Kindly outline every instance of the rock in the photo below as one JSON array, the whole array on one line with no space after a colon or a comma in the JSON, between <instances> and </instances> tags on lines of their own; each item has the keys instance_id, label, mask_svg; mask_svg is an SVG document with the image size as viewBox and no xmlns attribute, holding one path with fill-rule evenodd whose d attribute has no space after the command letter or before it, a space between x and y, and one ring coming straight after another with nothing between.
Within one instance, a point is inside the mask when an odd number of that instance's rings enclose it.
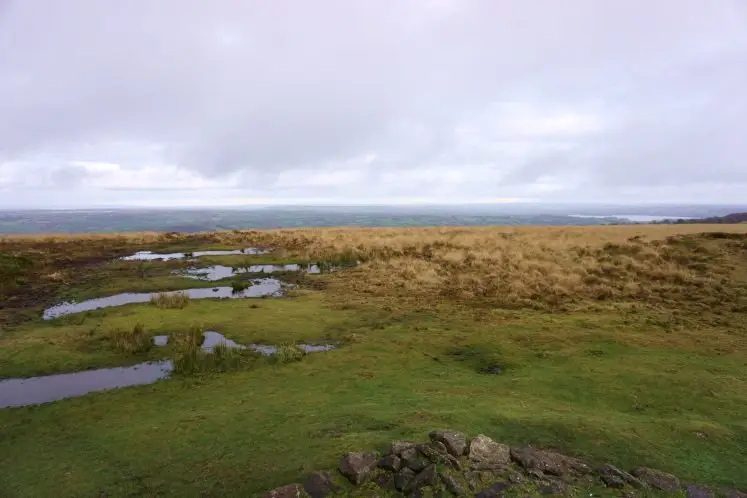
<instances>
[{"instance_id":1,"label":"rock","mask_svg":"<svg viewBox=\"0 0 747 498\"><path fill-rule=\"evenodd\" d=\"M295 484L290 484L280 487L274 489L265 494L265 498L301 498L307 496L303 488L300 484L294 483Z\"/></svg>"},{"instance_id":2,"label":"rock","mask_svg":"<svg viewBox=\"0 0 747 498\"><path fill-rule=\"evenodd\" d=\"M433 441L442 443L450 454L455 457L459 457L462 456L467 448L467 436L463 433L451 431L434 431L429 434L430 439Z\"/></svg>"},{"instance_id":3,"label":"rock","mask_svg":"<svg viewBox=\"0 0 747 498\"><path fill-rule=\"evenodd\" d=\"M551 480L540 483L537 487L539 493L543 495L556 495L563 494L567 491L568 487L565 483L557 480Z\"/></svg>"},{"instance_id":4,"label":"rock","mask_svg":"<svg viewBox=\"0 0 747 498\"><path fill-rule=\"evenodd\" d=\"M499 443L484 435L480 434L472 439L469 446L469 457L470 461L480 464L481 467L492 466L499 466L507 464L510 460L510 450L509 446Z\"/></svg>"},{"instance_id":5,"label":"rock","mask_svg":"<svg viewBox=\"0 0 747 498\"><path fill-rule=\"evenodd\" d=\"M725 490L724 491L724 495L728 498L747 498L747 493L734 489L727 489Z\"/></svg>"},{"instance_id":6,"label":"rock","mask_svg":"<svg viewBox=\"0 0 747 498\"><path fill-rule=\"evenodd\" d=\"M437 471L435 465L430 465L419 473L407 483L403 490L405 492L412 491L427 486L432 486L436 484L438 477Z\"/></svg>"},{"instance_id":7,"label":"rock","mask_svg":"<svg viewBox=\"0 0 747 498\"><path fill-rule=\"evenodd\" d=\"M601 475L601 478L607 487L619 489L624 488L626 484L624 480L618 476L613 474L608 475Z\"/></svg>"},{"instance_id":8,"label":"rock","mask_svg":"<svg viewBox=\"0 0 747 498\"><path fill-rule=\"evenodd\" d=\"M509 484L505 482L500 481L493 484L488 488L479 492L480 493L474 494L475 498L496 498L504 496L505 490L509 488Z\"/></svg>"},{"instance_id":9,"label":"rock","mask_svg":"<svg viewBox=\"0 0 747 498\"><path fill-rule=\"evenodd\" d=\"M466 495L466 491L456 478L448 474L440 473L439 475L447 490L451 493L456 496L462 496Z\"/></svg>"},{"instance_id":10,"label":"rock","mask_svg":"<svg viewBox=\"0 0 747 498\"><path fill-rule=\"evenodd\" d=\"M362 483L376 466L377 462L377 454L373 452L354 452L345 454L341 459L339 469L342 474L350 480L353 484L358 485Z\"/></svg>"},{"instance_id":11,"label":"rock","mask_svg":"<svg viewBox=\"0 0 747 498\"><path fill-rule=\"evenodd\" d=\"M531 469L527 471L527 475L531 478L535 480L540 481L544 480L548 477L541 470L537 469Z\"/></svg>"},{"instance_id":12,"label":"rock","mask_svg":"<svg viewBox=\"0 0 747 498\"><path fill-rule=\"evenodd\" d=\"M670 493L676 493L680 488L680 482L678 478L670 474L658 470L645 467L640 467L631 471L632 475L654 488Z\"/></svg>"},{"instance_id":13,"label":"rock","mask_svg":"<svg viewBox=\"0 0 747 498\"><path fill-rule=\"evenodd\" d=\"M390 454L382 458L378 463L378 467L393 472L399 471L402 466L402 462L401 458L395 455Z\"/></svg>"},{"instance_id":14,"label":"rock","mask_svg":"<svg viewBox=\"0 0 747 498\"><path fill-rule=\"evenodd\" d=\"M408 468L403 468L395 475L394 480L395 486L398 491L403 491L410 482L415 476L415 472Z\"/></svg>"},{"instance_id":15,"label":"rock","mask_svg":"<svg viewBox=\"0 0 747 498\"><path fill-rule=\"evenodd\" d=\"M386 472L385 473L381 473L374 478L374 482L381 488L387 491L392 492L396 490L394 479L394 475L390 473Z\"/></svg>"},{"instance_id":16,"label":"rock","mask_svg":"<svg viewBox=\"0 0 747 498\"><path fill-rule=\"evenodd\" d=\"M303 487L306 492L312 498L323 498L339 489L339 487L332 480L331 475L327 472L314 472L307 477L303 484Z\"/></svg>"},{"instance_id":17,"label":"rock","mask_svg":"<svg viewBox=\"0 0 747 498\"><path fill-rule=\"evenodd\" d=\"M400 441L393 441L390 446L389 454L393 455L400 456L402 452L408 449L415 447L417 443L412 442Z\"/></svg>"},{"instance_id":18,"label":"rock","mask_svg":"<svg viewBox=\"0 0 747 498\"><path fill-rule=\"evenodd\" d=\"M413 447L402 452L401 457L403 466L409 468L417 473L425 469L430 463L429 461L423 458L419 450Z\"/></svg>"},{"instance_id":19,"label":"rock","mask_svg":"<svg viewBox=\"0 0 747 498\"><path fill-rule=\"evenodd\" d=\"M715 498L715 493L709 488L707 486L695 484L690 484L683 487L687 498Z\"/></svg>"},{"instance_id":20,"label":"rock","mask_svg":"<svg viewBox=\"0 0 747 498\"><path fill-rule=\"evenodd\" d=\"M592 471L587 465L577 459L553 452L540 450L530 447L524 448L510 448L510 454L513 459L526 470L535 469L540 470L546 473L561 476L567 475L575 472L584 474Z\"/></svg>"},{"instance_id":21,"label":"rock","mask_svg":"<svg viewBox=\"0 0 747 498\"><path fill-rule=\"evenodd\" d=\"M604 464L598 471L602 479L608 487L615 488L622 488L627 484L639 489L647 488L646 484L632 475L610 464Z\"/></svg>"},{"instance_id":22,"label":"rock","mask_svg":"<svg viewBox=\"0 0 747 498\"><path fill-rule=\"evenodd\" d=\"M421 444L416 447L419 452L432 463L444 463L449 464L453 469L461 470L461 464L457 458L449 454L443 444L439 442L434 442L427 444Z\"/></svg>"}]
</instances>

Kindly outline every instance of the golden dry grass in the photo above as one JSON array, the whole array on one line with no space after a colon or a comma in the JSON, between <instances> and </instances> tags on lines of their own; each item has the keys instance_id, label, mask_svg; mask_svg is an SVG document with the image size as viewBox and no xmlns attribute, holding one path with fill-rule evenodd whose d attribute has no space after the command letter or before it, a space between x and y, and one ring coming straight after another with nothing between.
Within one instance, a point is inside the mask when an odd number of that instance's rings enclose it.
<instances>
[{"instance_id":1,"label":"golden dry grass","mask_svg":"<svg viewBox=\"0 0 747 498\"><path fill-rule=\"evenodd\" d=\"M502 305L540 307L563 305L571 302L624 300L646 303L696 302L706 304L742 306L744 257L747 252L747 227L739 225L639 225L594 227L495 227L378 229L330 228L253 232L252 239L262 244L281 247L313 259L357 258L365 262L354 279L346 279L346 289L369 295L405 294L409 295L488 299Z\"/></svg>"},{"instance_id":2,"label":"golden dry grass","mask_svg":"<svg viewBox=\"0 0 747 498\"><path fill-rule=\"evenodd\" d=\"M192 234L156 233L15 236L0 240L0 248L11 247L28 255L34 251L58 254L102 247L151 247L157 244L199 245L205 243L239 247L250 245L278 248L278 257L291 256L320 260L361 260L359 270L332 278L332 286L358 296L399 296L488 300L499 306L545 308L592 302L633 302L645 304L685 305L689 303L738 310L743 308L747 273L743 259L747 253L747 225L708 225L686 224L568 227L536 227L331 228L231 231Z\"/></svg>"}]
</instances>

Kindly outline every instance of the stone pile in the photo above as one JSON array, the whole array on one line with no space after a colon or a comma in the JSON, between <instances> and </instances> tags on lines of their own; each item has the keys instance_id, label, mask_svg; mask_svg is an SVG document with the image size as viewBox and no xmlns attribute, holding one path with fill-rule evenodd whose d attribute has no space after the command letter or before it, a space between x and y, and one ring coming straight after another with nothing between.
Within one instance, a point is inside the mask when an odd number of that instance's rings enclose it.
<instances>
[{"instance_id":1,"label":"stone pile","mask_svg":"<svg viewBox=\"0 0 747 498\"><path fill-rule=\"evenodd\" d=\"M510 447L481 434L469 439L466 434L453 431L435 431L430 433L430 441L422 443L401 441L392 442L385 456L374 452L352 452L341 456L338 473L314 472L301 484L291 484L273 490L266 494L266 498L321 498L336 496L421 496L469 496L477 498L490 498L511 495L527 496L576 494L585 489L585 496L596 495L592 490L600 490L623 496L645 496L651 494L679 494L688 498L747 498L747 494L736 490L714 489L702 485L681 483L677 477L655 469L639 467L627 472L607 463L595 470L578 459L558 453L530 447Z\"/></svg>"}]
</instances>

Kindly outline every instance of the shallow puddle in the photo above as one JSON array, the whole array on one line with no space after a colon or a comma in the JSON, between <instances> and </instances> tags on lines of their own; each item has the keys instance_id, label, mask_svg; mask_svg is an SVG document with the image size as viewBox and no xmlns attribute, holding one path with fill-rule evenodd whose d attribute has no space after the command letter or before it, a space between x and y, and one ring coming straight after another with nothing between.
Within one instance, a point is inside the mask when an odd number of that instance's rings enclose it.
<instances>
[{"instance_id":1,"label":"shallow puddle","mask_svg":"<svg viewBox=\"0 0 747 498\"><path fill-rule=\"evenodd\" d=\"M122 260L130 261L139 260L143 261L156 260L161 260L166 261L175 259L194 258L205 256L240 255L255 255L268 253L270 251L256 248L244 248L246 249L228 250L215 250L188 252L166 253L155 253L151 251L139 251L132 255L119 258Z\"/></svg>"},{"instance_id":2,"label":"shallow puddle","mask_svg":"<svg viewBox=\"0 0 747 498\"><path fill-rule=\"evenodd\" d=\"M230 348L234 348L245 349L245 346L237 343L214 331L205 331L203 335L203 341L201 348L207 352L212 352L217 345L223 345Z\"/></svg>"},{"instance_id":3,"label":"shallow puddle","mask_svg":"<svg viewBox=\"0 0 747 498\"><path fill-rule=\"evenodd\" d=\"M149 384L167 377L173 368L171 361L165 361L154 363L144 363L128 367L123 367L89 370L80 372L20 379L10 379L0 381L0 408L6 408L45 403L72 397L81 396L88 393L130 386Z\"/></svg>"},{"instance_id":4,"label":"shallow puddle","mask_svg":"<svg viewBox=\"0 0 747 498\"><path fill-rule=\"evenodd\" d=\"M82 396L88 393L132 386L150 384L158 380L167 378L174 368L170 360L142 364L126 367L108 368L45 376L17 379L0 380L0 408L7 408L46 403L72 397ZM201 349L210 354L219 343L228 347L244 349L248 347L239 344L214 331L204 331ZM314 345L310 344L298 344L297 346L308 353L328 351L337 347L333 344ZM277 353L277 346L252 344L247 348L267 356ZM165 346L168 342L168 335L153 336L153 341L156 346Z\"/></svg>"},{"instance_id":5,"label":"shallow puddle","mask_svg":"<svg viewBox=\"0 0 747 498\"><path fill-rule=\"evenodd\" d=\"M151 298L162 292L151 292L149 293L125 293L77 302L65 302L46 309L42 315L45 320L56 318L64 315L135 303L145 303L150 302ZM267 296L276 297L282 295L282 285L279 280L270 278L252 280L253 285L242 291L234 292L231 287L197 288L166 292L164 294L174 294L180 292L186 293L192 299L204 299L208 298L221 299L249 298Z\"/></svg>"},{"instance_id":6,"label":"shallow puddle","mask_svg":"<svg viewBox=\"0 0 747 498\"><path fill-rule=\"evenodd\" d=\"M265 273L288 272L298 272L302 271L311 274L317 274L321 273L319 266L315 264L310 265L288 264L281 265L265 264L263 265L254 265L243 267L232 267L221 265L199 268L191 268L184 271L177 271L176 273L187 277L210 281L215 281L227 278L243 273Z\"/></svg>"},{"instance_id":7,"label":"shallow puddle","mask_svg":"<svg viewBox=\"0 0 747 498\"><path fill-rule=\"evenodd\" d=\"M317 345L311 344L297 344L295 345L306 353L323 352L335 349L337 346L333 344L321 344ZM277 346L272 345L252 344L248 347L256 352L257 352L267 356L274 355L277 351Z\"/></svg>"}]
</instances>

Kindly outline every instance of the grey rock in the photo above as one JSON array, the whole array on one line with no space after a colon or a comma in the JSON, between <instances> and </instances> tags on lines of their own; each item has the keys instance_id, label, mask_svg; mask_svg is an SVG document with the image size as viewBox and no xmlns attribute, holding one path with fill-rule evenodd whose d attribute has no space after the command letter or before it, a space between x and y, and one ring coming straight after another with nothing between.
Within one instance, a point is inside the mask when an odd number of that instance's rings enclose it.
<instances>
[{"instance_id":1,"label":"grey rock","mask_svg":"<svg viewBox=\"0 0 747 498\"><path fill-rule=\"evenodd\" d=\"M655 469L644 467L640 467L631 471L632 475L654 488L670 493L676 493L680 488L680 482L678 478L670 474Z\"/></svg>"},{"instance_id":2,"label":"grey rock","mask_svg":"<svg viewBox=\"0 0 747 498\"><path fill-rule=\"evenodd\" d=\"M383 489L391 492L396 490L394 479L394 475L390 473L381 473L375 477L374 481L379 487Z\"/></svg>"},{"instance_id":3,"label":"grey rock","mask_svg":"<svg viewBox=\"0 0 747 498\"><path fill-rule=\"evenodd\" d=\"M266 494L264 498L301 498L307 496L302 486L298 483L294 483L273 489Z\"/></svg>"},{"instance_id":4,"label":"grey rock","mask_svg":"<svg viewBox=\"0 0 747 498\"><path fill-rule=\"evenodd\" d=\"M410 482L415 476L415 472L408 468L403 468L395 475L394 480L395 486L398 491L403 491Z\"/></svg>"},{"instance_id":5,"label":"grey rock","mask_svg":"<svg viewBox=\"0 0 747 498\"><path fill-rule=\"evenodd\" d=\"M723 492L726 497L729 498L747 498L747 493L744 492L739 490L733 489L725 489Z\"/></svg>"},{"instance_id":6,"label":"grey rock","mask_svg":"<svg viewBox=\"0 0 747 498\"><path fill-rule=\"evenodd\" d=\"M545 473L562 476L574 473L574 472L583 474L591 472L591 469L585 464L577 459L553 452L540 450L530 447L523 448L510 448L510 457L514 460L526 470L535 469L539 470Z\"/></svg>"},{"instance_id":7,"label":"grey rock","mask_svg":"<svg viewBox=\"0 0 747 498\"><path fill-rule=\"evenodd\" d=\"M419 450L413 447L402 452L401 457L403 465L417 473L425 469L430 463L427 459L423 458Z\"/></svg>"},{"instance_id":8,"label":"grey rock","mask_svg":"<svg viewBox=\"0 0 747 498\"><path fill-rule=\"evenodd\" d=\"M548 477L541 470L534 468L527 470L527 475L531 478L538 481L543 480L544 480Z\"/></svg>"},{"instance_id":9,"label":"grey rock","mask_svg":"<svg viewBox=\"0 0 747 498\"><path fill-rule=\"evenodd\" d=\"M432 463L445 463L455 469L461 470L461 463L457 458L449 454L443 444L439 442L433 442L428 444L422 444L417 446L417 450Z\"/></svg>"},{"instance_id":10,"label":"grey rock","mask_svg":"<svg viewBox=\"0 0 747 498\"><path fill-rule=\"evenodd\" d=\"M339 468L340 472L354 484L358 485L362 483L376 467L377 461L377 454L373 452L352 452L341 457Z\"/></svg>"},{"instance_id":11,"label":"grey rock","mask_svg":"<svg viewBox=\"0 0 747 498\"><path fill-rule=\"evenodd\" d=\"M463 496L467 493L463 486L459 482L456 478L448 474L440 473L439 475L447 490L451 493L456 496Z\"/></svg>"},{"instance_id":12,"label":"grey rock","mask_svg":"<svg viewBox=\"0 0 747 498\"><path fill-rule=\"evenodd\" d=\"M469 446L469 458L471 462L490 465L506 465L510 460L510 450L509 446L496 442L483 434L479 434L472 439Z\"/></svg>"},{"instance_id":13,"label":"grey rock","mask_svg":"<svg viewBox=\"0 0 747 498\"><path fill-rule=\"evenodd\" d=\"M539 484L537 488L540 494L545 495L558 495L563 494L567 491L568 487L566 484L561 481L557 480L550 480Z\"/></svg>"},{"instance_id":14,"label":"grey rock","mask_svg":"<svg viewBox=\"0 0 747 498\"><path fill-rule=\"evenodd\" d=\"M448 449L446 447L442 442L438 441L433 441L429 444L432 448L440 453L448 453Z\"/></svg>"},{"instance_id":15,"label":"grey rock","mask_svg":"<svg viewBox=\"0 0 747 498\"><path fill-rule=\"evenodd\" d=\"M408 449L415 447L418 443L403 441L393 441L390 446L389 454L400 456L402 452Z\"/></svg>"},{"instance_id":16,"label":"grey rock","mask_svg":"<svg viewBox=\"0 0 747 498\"><path fill-rule=\"evenodd\" d=\"M496 498L504 496L505 492L509 487L509 483L500 481L493 484L488 488L479 492L480 493L474 494L475 498Z\"/></svg>"},{"instance_id":17,"label":"grey rock","mask_svg":"<svg viewBox=\"0 0 747 498\"><path fill-rule=\"evenodd\" d=\"M605 485L610 488L621 489L625 487L626 483L623 479L616 475L612 474L608 475L602 475L601 478Z\"/></svg>"},{"instance_id":18,"label":"grey rock","mask_svg":"<svg viewBox=\"0 0 747 498\"><path fill-rule=\"evenodd\" d=\"M462 456L467 448L467 436L463 433L452 431L434 431L429 434L430 439L433 441L443 443L449 453L453 456L458 457Z\"/></svg>"},{"instance_id":19,"label":"grey rock","mask_svg":"<svg viewBox=\"0 0 747 498\"><path fill-rule=\"evenodd\" d=\"M327 472L314 472L307 477L303 484L303 487L306 492L312 498L323 498L339 489L339 487L332 480L331 475Z\"/></svg>"},{"instance_id":20,"label":"grey rock","mask_svg":"<svg viewBox=\"0 0 747 498\"><path fill-rule=\"evenodd\" d=\"M420 472L413 478L407 484L402 491L406 492L415 490L425 486L432 486L436 484L438 478L438 474L435 465L430 465Z\"/></svg>"},{"instance_id":21,"label":"grey rock","mask_svg":"<svg viewBox=\"0 0 747 498\"><path fill-rule=\"evenodd\" d=\"M402 462L401 458L395 455L390 454L382 458L378 463L378 467L392 472L398 472L402 466Z\"/></svg>"},{"instance_id":22,"label":"grey rock","mask_svg":"<svg viewBox=\"0 0 747 498\"><path fill-rule=\"evenodd\" d=\"M708 487L703 485L693 484L689 484L683 487L687 498L715 498L715 493Z\"/></svg>"},{"instance_id":23,"label":"grey rock","mask_svg":"<svg viewBox=\"0 0 747 498\"><path fill-rule=\"evenodd\" d=\"M639 479L628 473L610 464L606 464L599 468L599 475L608 487L617 488L622 488L627 484L639 489L647 488L647 485Z\"/></svg>"}]
</instances>

